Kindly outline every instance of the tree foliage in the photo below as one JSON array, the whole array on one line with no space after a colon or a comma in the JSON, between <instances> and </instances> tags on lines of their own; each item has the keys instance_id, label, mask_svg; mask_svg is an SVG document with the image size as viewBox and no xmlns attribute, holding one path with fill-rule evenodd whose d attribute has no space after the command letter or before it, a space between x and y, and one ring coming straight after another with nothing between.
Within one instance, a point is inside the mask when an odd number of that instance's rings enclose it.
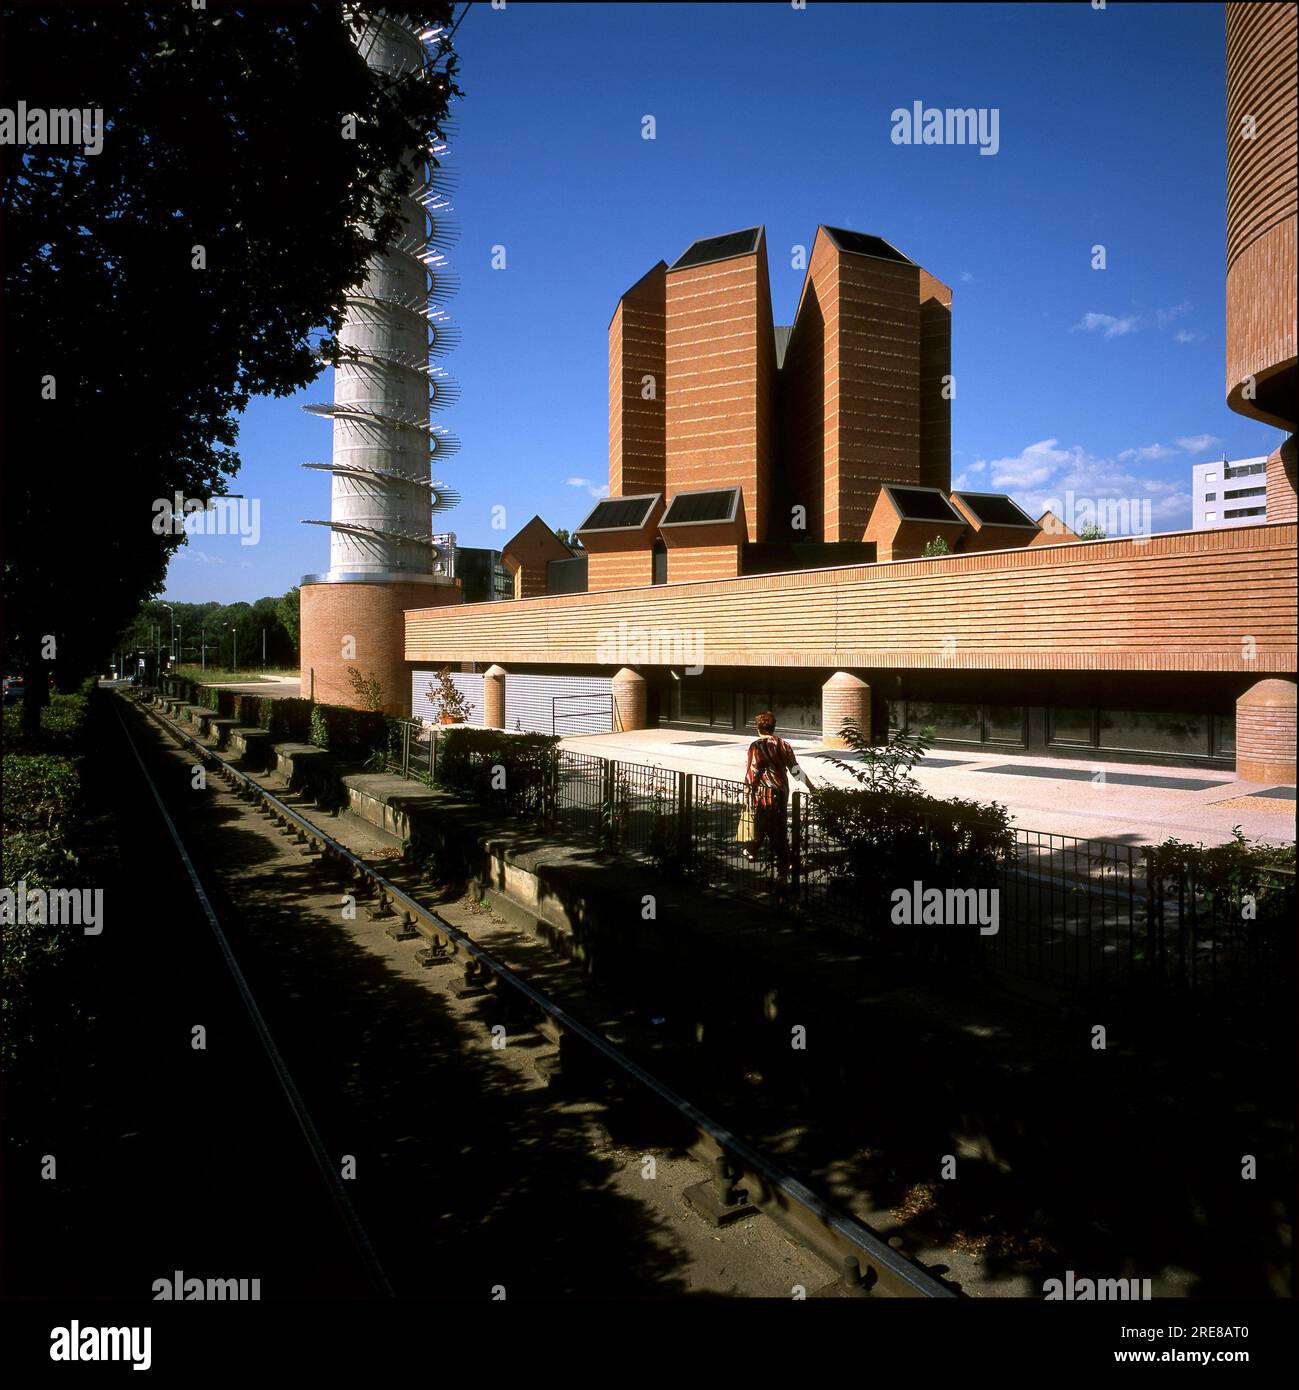
<instances>
[{"instance_id":1,"label":"tree foliage","mask_svg":"<svg viewBox=\"0 0 1299 1390\"><path fill-rule=\"evenodd\" d=\"M108 644L148 595L158 592L181 535L154 534L155 500L219 496L238 467L237 417L254 395L288 395L310 382L336 351L345 291L361 281L375 241L384 246L396 230L399 191L413 180L431 131L440 134L454 86L454 56L436 52L432 70L391 81L372 73L350 38L349 21L363 17L362 6L327 2L190 5L5 5L0 106L102 109L106 129L99 154L68 146L5 147L0 194L4 279L0 331L8 355L0 411L4 433L3 531L6 663L24 671L33 702L44 695L50 635L56 638L56 674L65 687L103 661ZM446 27L451 4L406 6L417 23Z\"/></svg>"}]
</instances>

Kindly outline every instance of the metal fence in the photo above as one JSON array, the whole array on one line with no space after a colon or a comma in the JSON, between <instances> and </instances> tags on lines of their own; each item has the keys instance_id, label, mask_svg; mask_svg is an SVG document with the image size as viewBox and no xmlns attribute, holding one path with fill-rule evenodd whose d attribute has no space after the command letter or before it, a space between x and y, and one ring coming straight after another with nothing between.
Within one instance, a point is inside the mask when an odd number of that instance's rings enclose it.
<instances>
[{"instance_id":1,"label":"metal fence","mask_svg":"<svg viewBox=\"0 0 1299 1390\"><path fill-rule=\"evenodd\" d=\"M736 839L746 795L742 782L551 748L510 768L507 789L492 787L491 754L463 757L451 768L438 731L406 724L390 755L390 769L424 782L446 784L503 813L527 819L560 840L591 844L779 908L793 923L828 923L859 936L875 955L989 969L1052 985L1101 992L1143 985L1206 993L1218 986L1266 988L1276 977L1288 979L1293 960L1294 870L1253 864L1231 891L1196 883L1190 873L1160 874L1140 846L1013 828L992 854L970 860L953 853L951 827L917 819L907 827L904 855L863 859L818 813L816 800L792 791L782 827L756 854ZM901 891L935 886L954 891L973 914L985 903L995 915L969 916L956 928L945 915L934 928L917 919L901 932L887 905ZM923 866L915 883L897 884L907 864ZM1254 905L1252 917L1241 905L1247 895Z\"/></svg>"}]
</instances>

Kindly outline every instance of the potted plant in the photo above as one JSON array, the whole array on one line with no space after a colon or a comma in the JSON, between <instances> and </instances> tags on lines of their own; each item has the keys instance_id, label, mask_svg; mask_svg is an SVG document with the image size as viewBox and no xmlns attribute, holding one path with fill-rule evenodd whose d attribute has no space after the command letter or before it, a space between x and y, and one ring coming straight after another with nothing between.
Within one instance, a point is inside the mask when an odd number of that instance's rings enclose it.
<instances>
[{"instance_id":1,"label":"potted plant","mask_svg":"<svg viewBox=\"0 0 1299 1390\"><path fill-rule=\"evenodd\" d=\"M436 672L433 683L428 687L427 693L439 724L446 725L467 723L471 710L468 700L452 680L450 667L443 667Z\"/></svg>"}]
</instances>

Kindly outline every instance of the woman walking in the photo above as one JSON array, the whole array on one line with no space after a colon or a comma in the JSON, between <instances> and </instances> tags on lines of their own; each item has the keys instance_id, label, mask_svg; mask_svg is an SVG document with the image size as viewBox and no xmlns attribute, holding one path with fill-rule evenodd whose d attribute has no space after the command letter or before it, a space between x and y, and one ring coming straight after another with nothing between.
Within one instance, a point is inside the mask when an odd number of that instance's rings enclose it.
<instances>
[{"instance_id":1,"label":"woman walking","mask_svg":"<svg viewBox=\"0 0 1299 1390\"><path fill-rule=\"evenodd\" d=\"M755 722L759 737L749 746L744 780L747 806L751 809L753 824L753 839L742 847L745 858L755 864L766 845L772 846L779 883L782 887L787 883L789 868L789 850L786 811L789 793L789 772L803 776L791 744L775 736L775 719L770 710L757 715Z\"/></svg>"}]
</instances>

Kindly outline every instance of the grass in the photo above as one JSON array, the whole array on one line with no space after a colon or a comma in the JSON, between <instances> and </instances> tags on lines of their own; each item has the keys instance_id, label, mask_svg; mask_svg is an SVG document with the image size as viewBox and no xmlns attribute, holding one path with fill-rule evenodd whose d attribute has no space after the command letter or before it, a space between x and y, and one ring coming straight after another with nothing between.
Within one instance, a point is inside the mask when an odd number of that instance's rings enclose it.
<instances>
[{"instance_id":1,"label":"grass","mask_svg":"<svg viewBox=\"0 0 1299 1390\"><path fill-rule=\"evenodd\" d=\"M247 668L236 670L208 665L205 671L200 665L185 664L177 667L173 674L207 685L237 683L252 683L259 682L270 676L296 676L300 673L294 668L268 668L264 670Z\"/></svg>"}]
</instances>

